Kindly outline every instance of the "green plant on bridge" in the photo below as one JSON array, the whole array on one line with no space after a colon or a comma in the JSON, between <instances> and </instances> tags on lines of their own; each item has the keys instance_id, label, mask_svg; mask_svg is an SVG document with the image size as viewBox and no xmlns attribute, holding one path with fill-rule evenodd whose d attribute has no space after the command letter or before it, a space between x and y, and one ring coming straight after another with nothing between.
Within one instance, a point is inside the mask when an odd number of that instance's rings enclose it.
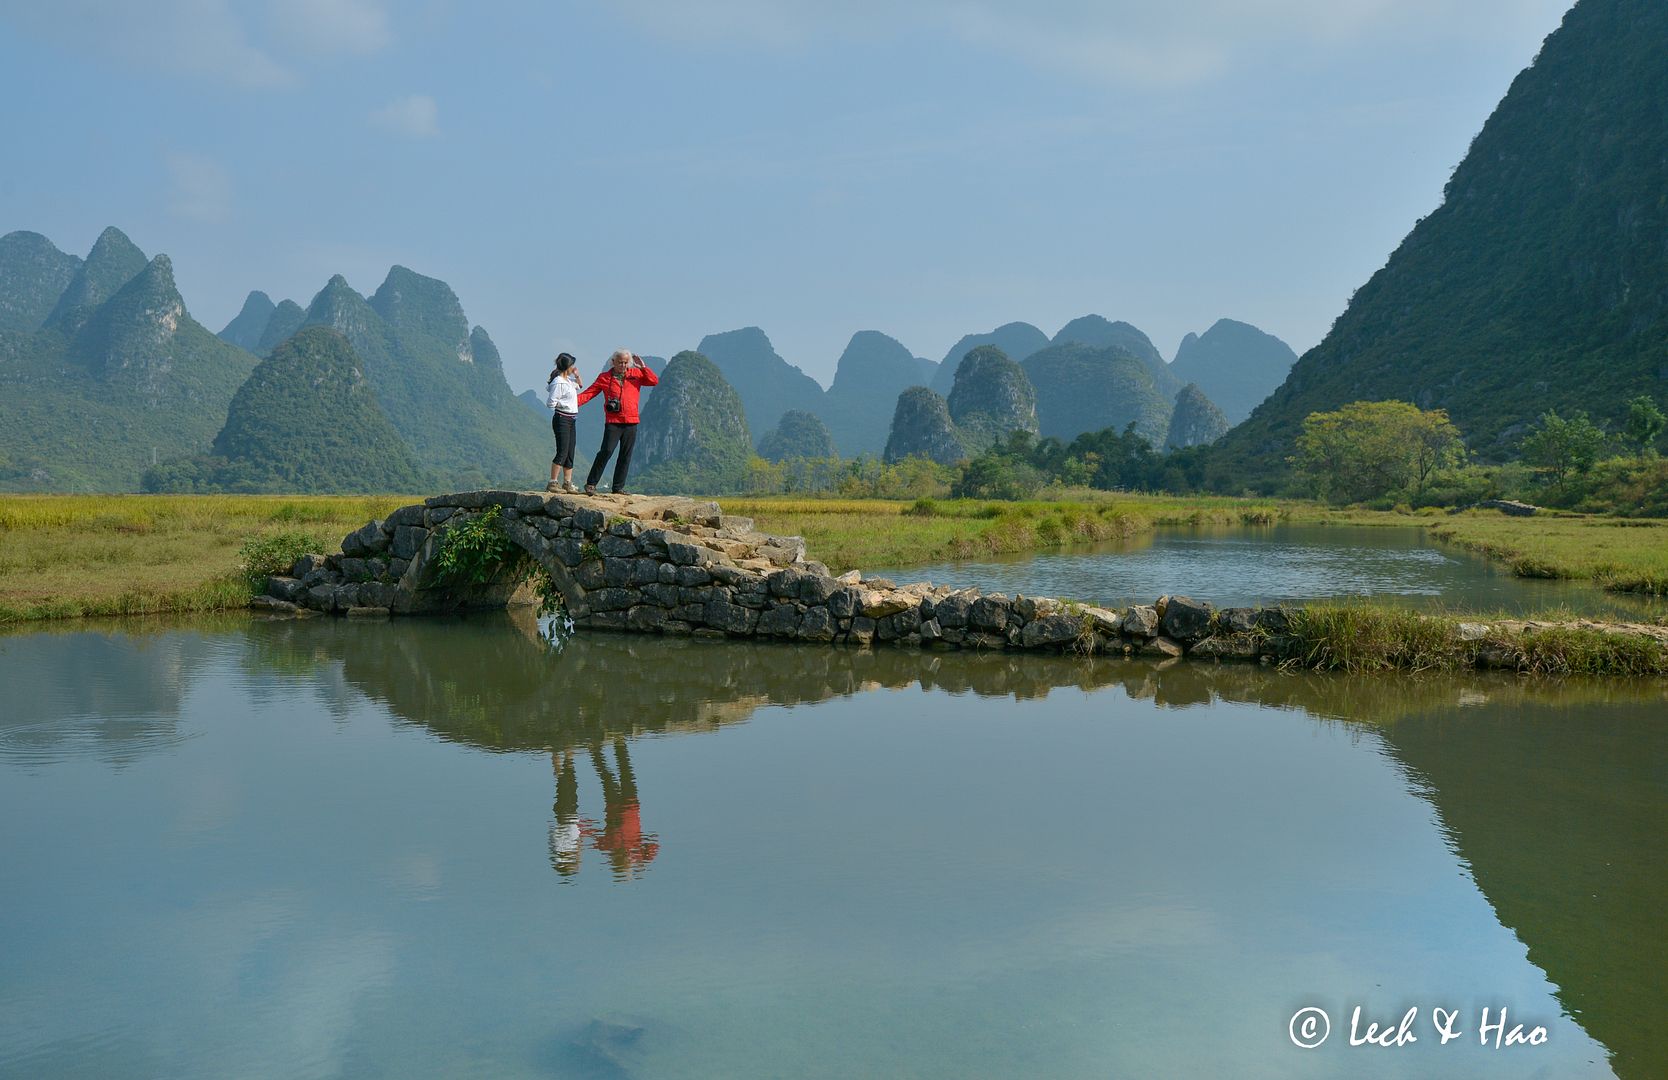
<instances>
[{"instance_id":1,"label":"green plant on bridge","mask_svg":"<svg viewBox=\"0 0 1668 1080\"><path fill-rule=\"evenodd\" d=\"M432 564L438 580L446 583L483 585L490 582L509 565L525 580L530 580L539 599L540 617L566 612L564 596L548 569L537 561L526 556L509 536L499 507L493 505L478 515L452 523L442 531L441 542Z\"/></svg>"},{"instance_id":2,"label":"green plant on bridge","mask_svg":"<svg viewBox=\"0 0 1668 1080\"><path fill-rule=\"evenodd\" d=\"M499 506L492 506L476 516L448 525L442 532L440 545L432 564L437 580L453 584L485 584L492 580L517 550L504 527Z\"/></svg>"}]
</instances>

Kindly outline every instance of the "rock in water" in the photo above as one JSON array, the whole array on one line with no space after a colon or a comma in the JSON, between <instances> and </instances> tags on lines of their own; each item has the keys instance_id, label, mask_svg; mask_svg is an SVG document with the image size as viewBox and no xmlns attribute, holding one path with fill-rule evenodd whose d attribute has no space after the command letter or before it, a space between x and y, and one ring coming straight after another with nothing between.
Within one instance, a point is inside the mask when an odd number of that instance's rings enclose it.
<instances>
[{"instance_id":1,"label":"rock in water","mask_svg":"<svg viewBox=\"0 0 1668 1080\"><path fill-rule=\"evenodd\" d=\"M1230 426L1222 411L1209 400L1197 384L1190 383L1177 394L1165 445L1168 450L1207 444L1213 442L1227 432Z\"/></svg>"},{"instance_id":2,"label":"rock in water","mask_svg":"<svg viewBox=\"0 0 1668 1080\"><path fill-rule=\"evenodd\" d=\"M951 465L967 457L944 399L926 387L911 387L898 396L884 459L890 464L912 456L924 456L940 464Z\"/></svg>"},{"instance_id":3,"label":"rock in water","mask_svg":"<svg viewBox=\"0 0 1668 1080\"><path fill-rule=\"evenodd\" d=\"M999 349L992 346L980 346L968 352L955 373L953 386L947 401L948 409L967 453L975 454L1004 439L1013 431L1022 430L1034 435L1038 432L1035 390L1022 368Z\"/></svg>"}]
</instances>

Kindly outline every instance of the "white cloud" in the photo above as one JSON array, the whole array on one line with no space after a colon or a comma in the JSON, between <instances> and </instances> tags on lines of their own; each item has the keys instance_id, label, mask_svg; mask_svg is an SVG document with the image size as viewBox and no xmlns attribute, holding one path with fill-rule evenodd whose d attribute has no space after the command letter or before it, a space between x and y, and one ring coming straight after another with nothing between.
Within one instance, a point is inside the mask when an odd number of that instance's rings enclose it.
<instances>
[{"instance_id":1,"label":"white cloud","mask_svg":"<svg viewBox=\"0 0 1668 1080\"><path fill-rule=\"evenodd\" d=\"M225 168L213 159L203 155L184 152L173 152L166 155L165 162L171 181L169 213L175 217L203 223L223 222L230 214L232 200L230 178Z\"/></svg>"},{"instance_id":2,"label":"white cloud","mask_svg":"<svg viewBox=\"0 0 1668 1080\"><path fill-rule=\"evenodd\" d=\"M269 24L275 37L296 49L315 54L371 54L385 48L391 39L388 11L380 0L274 0L269 9Z\"/></svg>"},{"instance_id":3,"label":"white cloud","mask_svg":"<svg viewBox=\"0 0 1668 1080\"><path fill-rule=\"evenodd\" d=\"M0 20L70 50L91 52L133 68L205 77L247 88L285 87L298 81L295 72L251 41L243 22L228 0L162 0L141 4L120 0L56 0L50 4L31 0L0 0Z\"/></svg>"},{"instance_id":4,"label":"white cloud","mask_svg":"<svg viewBox=\"0 0 1668 1080\"><path fill-rule=\"evenodd\" d=\"M425 95L412 95L394 101L370 113L370 119L372 123L387 130L417 138L433 137L439 134L436 102L432 97Z\"/></svg>"},{"instance_id":5,"label":"white cloud","mask_svg":"<svg viewBox=\"0 0 1668 1080\"><path fill-rule=\"evenodd\" d=\"M835 6L815 0L711 0L697 5L678 0L614 0L614 7L631 20L659 35L717 45L732 43L795 46L826 37L881 39L908 33L943 34L991 51L1011 54L1035 66L1094 81L1141 85L1185 84L1209 79L1240 64L1279 61L1278 48L1300 45L1334 46L1388 33L1437 39L1497 34L1512 23L1544 27L1568 6L1568 0L1379 0L1071 0L917 0L901 7L884 0L848 0Z\"/></svg>"}]
</instances>

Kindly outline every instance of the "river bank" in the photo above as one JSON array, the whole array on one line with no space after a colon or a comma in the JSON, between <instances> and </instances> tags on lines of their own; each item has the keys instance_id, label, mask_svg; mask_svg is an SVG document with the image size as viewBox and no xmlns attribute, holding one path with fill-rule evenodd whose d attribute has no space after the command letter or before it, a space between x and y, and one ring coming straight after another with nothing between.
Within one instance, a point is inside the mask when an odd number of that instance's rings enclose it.
<instances>
[{"instance_id":1,"label":"river bank","mask_svg":"<svg viewBox=\"0 0 1668 1080\"><path fill-rule=\"evenodd\" d=\"M1430 535L1502 561L1522 576L1588 579L1610 589L1668 595L1668 522L1568 516L1508 517L1488 510L1437 516L1337 510L1303 501L1122 495L1057 502L823 500L782 498L725 500L727 510L752 517L768 532L800 536L836 572L882 565L916 565L995 554L1046 551L1138 535L1168 526L1258 527L1278 523L1343 524L1425 529ZM342 535L415 499L409 496L290 496L11 495L0 498L0 624L89 616L162 614L243 609L250 595L241 556L250 543L287 538L332 551Z\"/></svg>"}]
</instances>

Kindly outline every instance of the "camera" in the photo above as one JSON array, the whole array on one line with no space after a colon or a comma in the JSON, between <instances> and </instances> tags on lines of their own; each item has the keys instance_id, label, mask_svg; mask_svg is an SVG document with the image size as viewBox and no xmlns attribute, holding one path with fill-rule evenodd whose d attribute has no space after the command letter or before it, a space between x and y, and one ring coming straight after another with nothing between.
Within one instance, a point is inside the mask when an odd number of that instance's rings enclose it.
<instances>
[{"instance_id":1,"label":"camera","mask_svg":"<svg viewBox=\"0 0 1668 1080\"><path fill-rule=\"evenodd\" d=\"M605 409L609 412L617 412L621 411L622 405L622 399L615 397L605 398Z\"/></svg>"}]
</instances>

